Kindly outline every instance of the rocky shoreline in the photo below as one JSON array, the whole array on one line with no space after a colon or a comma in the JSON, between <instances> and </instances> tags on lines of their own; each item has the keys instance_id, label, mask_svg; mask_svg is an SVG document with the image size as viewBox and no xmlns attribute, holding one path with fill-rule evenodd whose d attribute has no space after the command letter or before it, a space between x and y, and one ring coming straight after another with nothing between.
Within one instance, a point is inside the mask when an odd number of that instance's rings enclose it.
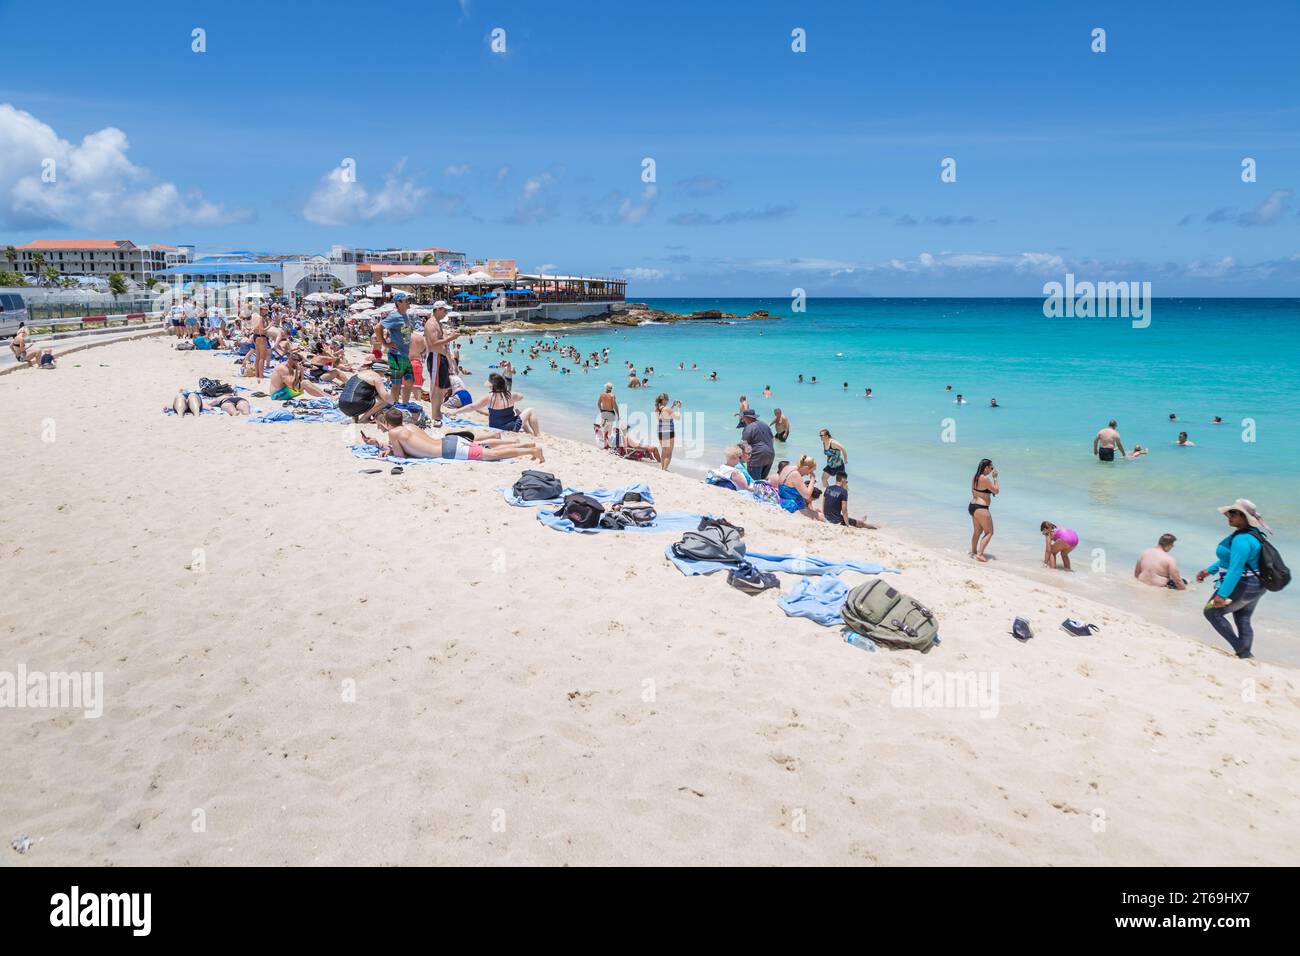
<instances>
[{"instance_id":1,"label":"rocky shoreline","mask_svg":"<svg viewBox=\"0 0 1300 956\"><path fill-rule=\"evenodd\" d=\"M520 330L553 330L561 328L592 328L613 326L622 327L638 326L647 323L669 324L681 322L710 322L718 324L728 324L735 321L776 321L779 317L770 315L766 310L755 310L747 314L740 315L718 310L701 310L686 314L652 308L642 303L625 303L623 307L600 316L581 320L533 321L508 321L470 326L465 332L480 333L498 332L505 329Z\"/></svg>"}]
</instances>

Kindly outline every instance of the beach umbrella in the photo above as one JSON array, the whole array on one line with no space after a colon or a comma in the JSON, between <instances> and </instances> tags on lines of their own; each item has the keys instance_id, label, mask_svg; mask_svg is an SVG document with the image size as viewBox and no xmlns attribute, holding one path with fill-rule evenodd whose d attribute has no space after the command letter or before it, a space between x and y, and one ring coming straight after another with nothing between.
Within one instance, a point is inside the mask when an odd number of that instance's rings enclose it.
<instances>
[{"instance_id":1,"label":"beach umbrella","mask_svg":"<svg viewBox=\"0 0 1300 956\"><path fill-rule=\"evenodd\" d=\"M448 272L440 270L427 276L427 277L431 284L446 284L451 280L451 276Z\"/></svg>"}]
</instances>

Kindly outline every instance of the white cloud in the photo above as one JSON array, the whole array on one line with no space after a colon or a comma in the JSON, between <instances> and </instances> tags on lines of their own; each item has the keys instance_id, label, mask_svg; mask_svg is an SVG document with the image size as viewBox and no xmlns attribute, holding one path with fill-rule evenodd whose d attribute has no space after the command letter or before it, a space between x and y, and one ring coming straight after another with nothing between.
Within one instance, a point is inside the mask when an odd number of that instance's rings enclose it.
<instances>
[{"instance_id":1,"label":"white cloud","mask_svg":"<svg viewBox=\"0 0 1300 956\"><path fill-rule=\"evenodd\" d=\"M617 215L618 222L629 224L636 224L642 222L654 208L657 191L655 184L648 184L644 189L639 202L630 197L624 198L620 204Z\"/></svg>"},{"instance_id":2,"label":"white cloud","mask_svg":"<svg viewBox=\"0 0 1300 956\"><path fill-rule=\"evenodd\" d=\"M526 180L516 204L515 211L506 221L515 224L533 224L545 221L554 215L554 210L549 200L549 189L557 181L551 173L547 172L531 177Z\"/></svg>"},{"instance_id":3,"label":"white cloud","mask_svg":"<svg viewBox=\"0 0 1300 956\"><path fill-rule=\"evenodd\" d=\"M650 268L637 267L635 268L626 268L622 270L622 275L628 278L642 280L660 280L668 277L668 273L661 270Z\"/></svg>"},{"instance_id":4,"label":"white cloud","mask_svg":"<svg viewBox=\"0 0 1300 956\"><path fill-rule=\"evenodd\" d=\"M462 164L450 164L444 170L444 174L448 176L457 177L467 174L471 169L469 164L460 163Z\"/></svg>"},{"instance_id":5,"label":"white cloud","mask_svg":"<svg viewBox=\"0 0 1300 956\"><path fill-rule=\"evenodd\" d=\"M0 104L0 223L22 228L56 225L93 230L138 228L169 229L182 225L215 225L252 219L252 210L228 210L195 192L183 193L175 184L158 179L152 172L128 159L129 142L124 132L111 126L85 136L79 145L60 138L49 125L9 104ZM52 170L52 181L46 181L45 170Z\"/></svg>"},{"instance_id":6,"label":"white cloud","mask_svg":"<svg viewBox=\"0 0 1300 956\"><path fill-rule=\"evenodd\" d=\"M546 263L538 266L538 273L559 273L559 265L552 263Z\"/></svg>"},{"instance_id":7,"label":"white cloud","mask_svg":"<svg viewBox=\"0 0 1300 956\"><path fill-rule=\"evenodd\" d=\"M502 180L511 173L511 167L508 165L504 165L497 170L496 177L498 181Z\"/></svg>"},{"instance_id":8,"label":"white cloud","mask_svg":"<svg viewBox=\"0 0 1300 956\"><path fill-rule=\"evenodd\" d=\"M304 206L302 214L308 221L322 225L344 225L377 220L397 222L409 219L418 214L429 191L402 175L405 164L404 159L385 176L383 188L373 192L365 188L360 181L350 180L345 167L339 166L326 173Z\"/></svg>"}]
</instances>

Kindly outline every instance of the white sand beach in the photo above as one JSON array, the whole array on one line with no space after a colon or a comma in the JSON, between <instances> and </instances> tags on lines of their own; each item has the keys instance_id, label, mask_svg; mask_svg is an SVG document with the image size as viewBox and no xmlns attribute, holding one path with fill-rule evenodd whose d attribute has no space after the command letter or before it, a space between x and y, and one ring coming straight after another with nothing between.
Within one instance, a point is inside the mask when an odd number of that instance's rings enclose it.
<instances>
[{"instance_id":1,"label":"white sand beach","mask_svg":"<svg viewBox=\"0 0 1300 956\"><path fill-rule=\"evenodd\" d=\"M874 560L902 569L891 581L929 604L941 622L942 644L929 654L856 650L833 629L785 616L772 592L749 598L717 576L685 578L662 555L675 535L555 533L492 490L512 483L526 463L453 463L368 475L346 446L344 425L257 425L235 418L174 419L160 413L177 389L205 375L230 381L231 362L156 338L78 351L53 371L20 370L0 377L6 427L0 473L6 493L0 671L103 671L105 703L97 720L72 710L0 709L0 749L7 759L0 795L1 857L7 865L278 864L796 864L1293 865L1300 861L1300 684L1295 670L1195 643L1122 611L1081 600L1051 586L907 544L887 530L857 533L809 522L647 465L621 462L591 446L547 436L547 468L573 487L649 482L660 510L726 513L755 549ZM933 673L974 672L997 685L996 709L895 706L895 677L916 666ZM1070 637L1057 626L1068 615L1100 625L1093 638ZM1038 636L1023 646L1007 633L1016 614L1029 618ZM23 855L8 847L21 834L33 842Z\"/></svg>"}]
</instances>

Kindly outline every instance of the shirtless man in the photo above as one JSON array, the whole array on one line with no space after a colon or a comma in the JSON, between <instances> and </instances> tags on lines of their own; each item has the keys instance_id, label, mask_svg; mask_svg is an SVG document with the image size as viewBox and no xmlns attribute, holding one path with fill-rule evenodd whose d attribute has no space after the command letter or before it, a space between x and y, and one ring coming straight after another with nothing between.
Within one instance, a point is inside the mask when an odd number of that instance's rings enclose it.
<instances>
[{"instance_id":1,"label":"shirtless man","mask_svg":"<svg viewBox=\"0 0 1300 956\"><path fill-rule=\"evenodd\" d=\"M1111 420L1106 427L1100 430L1094 438L1094 453L1102 462L1110 462L1115 460L1115 453L1117 448L1121 456L1125 454L1121 438L1117 428L1117 420Z\"/></svg>"},{"instance_id":2,"label":"shirtless man","mask_svg":"<svg viewBox=\"0 0 1300 956\"><path fill-rule=\"evenodd\" d=\"M363 434L364 442L381 449L381 457L394 456L408 458L445 458L454 460L495 461L521 457L530 457L542 464L545 460L541 447L534 443L514 439L486 438L474 442L452 434L437 439L415 426L403 424L402 413L396 409L389 409L378 416L377 422L388 439L386 451L381 442Z\"/></svg>"},{"instance_id":3,"label":"shirtless man","mask_svg":"<svg viewBox=\"0 0 1300 956\"><path fill-rule=\"evenodd\" d=\"M442 407L451 388L450 376L458 370L453 365L450 345L460 337L461 332L444 330L443 319L447 317L449 309L445 301L440 300L434 303L432 312L424 327L426 354L427 383L432 409L433 427L442 427Z\"/></svg>"},{"instance_id":4,"label":"shirtless man","mask_svg":"<svg viewBox=\"0 0 1300 956\"><path fill-rule=\"evenodd\" d=\"M603 390L598 397L598 411L600 420L599 433L604 439L603 446L608 447L610 432L617 420L617 401L612 383L606 383Z\"/></svg>"},{"instance_id":5,"label":"shirtless man","mask_svg":"<svg viewBox=\"0 0 1300 956\"><path fill-rule=\"evenodd\" d=\"M424 374L427 352L427 345L424 335L416 333L412 335L408 344L408 356L415 378L412 388L412 398L418 401L427 397L427 383Z\"/></svg>"},{"instance_id":6,"label":"shirtless man","mask_svg":"<svg viewBox=\"0 0 1300 956\"><path fill-rule=\"evenodd\" d=\"M285 362L275 368L272 373L269 385L272 400L284 401L301 396L304 392L315 397L324 397L325 393L321 388L303 378L303 366L301 356L295 352L291 352Z\"/></svg>"},{"instance_id":7,"label":"shirtless man","mask_svg":"<svg viewBox=\"0 0 1300 956\"><path fill-rule=\"evenodd\" d=\"M1161 536L1157 545L1143 551L1138 557L1134 571L1135 578L1145 584L1179 590L1186 590L1186 582L1181 576L1177 563L1170 553L1176 540L1174 535L1167 533Z\"/></svg>"}]
</instances>

